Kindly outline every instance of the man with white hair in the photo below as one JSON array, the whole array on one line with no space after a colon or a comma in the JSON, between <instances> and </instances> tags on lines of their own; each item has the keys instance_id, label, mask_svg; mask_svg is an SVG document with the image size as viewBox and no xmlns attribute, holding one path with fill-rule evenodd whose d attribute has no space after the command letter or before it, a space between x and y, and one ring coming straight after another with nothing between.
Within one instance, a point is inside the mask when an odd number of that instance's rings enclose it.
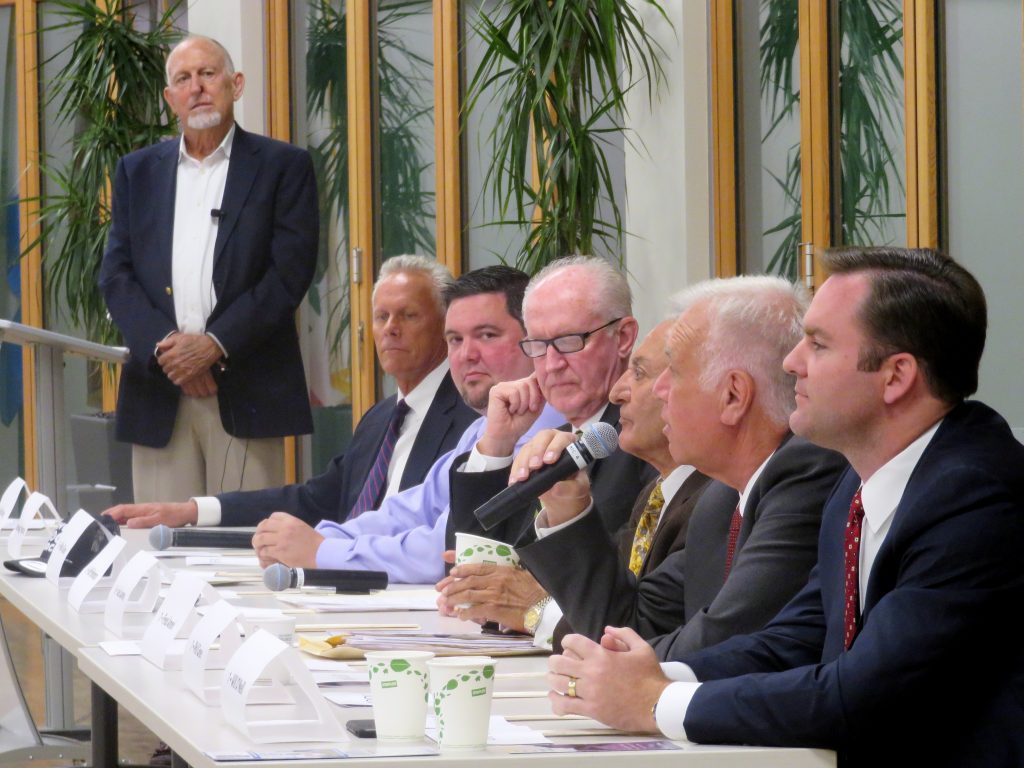
<instances>
[{"instance_id":1,"label":"man with white hair","mask_svg":"<svg viewBox=\"0 0 1024 768\"><path fill-rule=\"evenodd\" d=\"M597 641L608 625L633 627L665 654L701 648L736 634L760 628L803 586L814 563L823 503L846 465L841 455L818 447L788 432L788 417L794 406L793 377L783 371L782 360L801 335L801 319L808 301L801 287L772 277L745 277L699 283L680 294L681 314L667 337L668 366L659 376L653 392L664 404L662 414L673 460L692 465L714 479L693 511L685 546L638 580L615 560L613 546L592 519L601 502L591 500L585 478L576 475L542 497L547 535L518 551L523 562L555 598L575 631ZM535 467L564 444L564 435L540 433L517 455L512 474Z\"/></svg>"},{"instance_id":2,"label":"man with white hair","mask_svg":"<svg viewBox=\"0 0 1024 768\"><path fill-rule=\"evenodd\" d=\"M121 373L116 426L118 440L132 442L135 501L152 501L279 485L284 481L282 436L312 432L312 422L294 315L313 277L318 239L317 194L312 162L305 150L246 132L235 123L233 106L243 93L244 81L223 46L208 37L188 36L167 57L165 99L180 122L181 138L141 149L120 159L113 182L111 231L98 278L111 316L123 335L131 354Z\"/></svg>"},{"instance_id":3,"label":"man with white hair","mask_svg":"<svg viewBox=\"0 0 1024 768\"><path fill-rule=\"evenodd\" d=\"M555 260L531 279L522 304L527 336L519 345L533 363L534 373L526 378L502 383L491 390L485 432L470 452L454 461L458 471L452 476L452 507L447 529L447 546L453 545L455 532L479 533L517 545L533 538L533 501L526 502L502 523L485 532L472 511L508 485L514 446L531 427L547 403L564 416L567 422L563 436L569 442L597 421L617 425L620 407L608 400L614 384L626 370L639 327L632 313L632 298L625 276L609 262L599 258L576 256ZM615 533L626 524L639 491L659 473L642 459L620 450L590 465L587 473L595 496L601 503L600 519L608 533Z\"/></svg>"}]
</instances>

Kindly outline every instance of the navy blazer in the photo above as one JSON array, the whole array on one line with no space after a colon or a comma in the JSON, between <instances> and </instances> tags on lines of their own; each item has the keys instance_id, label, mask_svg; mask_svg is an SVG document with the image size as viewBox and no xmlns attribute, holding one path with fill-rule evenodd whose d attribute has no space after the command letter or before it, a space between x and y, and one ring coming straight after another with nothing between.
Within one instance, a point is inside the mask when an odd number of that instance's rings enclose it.
<instances>
[{"instance_id":1,"label":"navy blazer","mask_svg":"<svg viewBox=\"0 0 1024 768\"><path fill-rule=\"evenodd\" d=\"M213 283L218 299L205 327L227 350L224 368L214 367L222 425L229 434L242 438L261 438L312 432L312 421L295 323L295 312L311 282L315 267L319 227L316 185L309 153L293 146L245 132L236 125L214 252ZM178 328L171 294L173 229L179 141L169 140L131 153L119 160L113 186L112 222L99 280L111 317L124 336L131 354L123 369L118 400L116 432L119 440L155 447L166 446L174 427L180 391L164 374L154 357L155 344Z\"/></svg>"},{"instance_id":2,"label":"navy blazer","mask_svg":"<svg viewBox=\"0 0 1024 768\"><path fill-rule=\"evenodd\" d=\"M998 414L979 402L962 403L948 414L915 467L868 578L861 630L849 651L843 651L843 535L851 499L861 481L850 469L826 504L819 543L819 562L807 585L762 632L736 638L683 659L703 682L688 707L684 723L689 739L701 742L827 747L838 750L842 764L1019 766L1024 764L1024 646L1013 626L1024 597L1024 449Z\"/></svg>"},{"instance_id":3,"label":"navy blazer","mask_svg":"<svg viewBox=\"0 0 1024 768\"><path fill-rule=\"evenodd\" d=\"M378 453L396 404L396 397L392 395L372 407L358 423L347 450L334 458L324 472L304 483L269 489L226 493L218 496L221 506L221 526L253 526L274 511L286 511L314 526L320 520L344 521L355 503ZM400 491L422 483L427 472L440 456L453 449L465 430L479 417L461 398L448 372L444 377L420 426L400 481Z\"/></svg>"}]
</instances>

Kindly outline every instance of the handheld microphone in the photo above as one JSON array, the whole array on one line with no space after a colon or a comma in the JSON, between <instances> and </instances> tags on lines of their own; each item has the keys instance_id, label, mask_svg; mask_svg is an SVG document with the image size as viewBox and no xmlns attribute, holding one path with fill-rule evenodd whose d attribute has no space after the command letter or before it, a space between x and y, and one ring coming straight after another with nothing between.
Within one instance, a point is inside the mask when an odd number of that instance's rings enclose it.
<instances>
[{"instance_id":1,"label":"handheld microphone","mask_svg":"<svg viewBox=\"0 0 1024 768\"><path fill-rule=\"evenodd\" d=\"M322 586L334 588L336 592L367 592L374 590L387 588L389 582L387 572L380 571L290 568L281 563L275 563L263 571L263 582L268 589L275 592L305 586Z\"/></svg>"},{"instance_id":2,"label":"handheld microphone","mask_svg":"<svg viewBox=\"0 0 1024 768\"><path fill-rule=\"evenodd\" d=\"M250 549L253 533L242 531L232 531L190 528L180 529L173 529L165 525L158 525L151 530L149 536L149 543L156 550L164 550L170 547L194 547L217 548Z\"/></svg>"},{"instance_id":3,"label":"handheld microphone","mask_svg":"<svg viewBox=\"0 0 1024 768\"><path fill-rule=\"evenodd\" d=\"M618 435L613 425L597 422L584 431L579 441L568 445L555 463L543 466L530 474L528 478L505 488L475 510L474 514L485 530L491 529L511 516L526 503L536 499L556 484L595 462L612 454L618 448Z\"/></svg>"}]
</instances>

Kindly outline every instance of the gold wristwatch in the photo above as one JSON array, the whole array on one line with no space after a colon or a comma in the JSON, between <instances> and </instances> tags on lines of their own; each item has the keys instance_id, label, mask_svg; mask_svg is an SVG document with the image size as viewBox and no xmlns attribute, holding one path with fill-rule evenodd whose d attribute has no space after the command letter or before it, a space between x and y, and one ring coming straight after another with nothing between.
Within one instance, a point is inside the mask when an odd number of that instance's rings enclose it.
<instances>
[{"instance_id":1,"label":"gold wristwatch","mask_svg":"<svg viewBox=\"0 0 1024 768\"><path fill-rule=\"evenodd\" d=\"M529 635L534 635L542 617L545 608L553 599L550 595L546 595L528 608L524 615L523 621L525 630Z\"/></svg>"}]
</instances>

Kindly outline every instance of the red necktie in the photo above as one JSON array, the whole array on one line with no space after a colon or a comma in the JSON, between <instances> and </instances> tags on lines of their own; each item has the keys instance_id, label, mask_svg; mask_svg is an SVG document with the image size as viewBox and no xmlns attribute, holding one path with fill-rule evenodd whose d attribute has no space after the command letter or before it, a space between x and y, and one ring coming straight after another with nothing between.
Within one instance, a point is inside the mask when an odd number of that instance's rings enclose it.
<instances>
[{"instance_id":1,"label":"red necktie","mask_svg":"<svg viewBox=\"0 0 1024 768\"><path fill-rule=\"evenodd\" d=\"M847 650L851 647L858 630L858 623L860 615L859 584L859 559L862 525L864 514L860 488L859 487L851 502L844 538L844 571L845 577L844 600L844 646Z\"/></svg>"},{"instance_id":2,"label":"red necktie","mask_svg":"<svg viewBox=\"0 0 1024 768\"><path fill-rule=\"evenodd\" d=\"M404 400L399 400L396 405L389 422L387 430L373 466L366 479L357 501L347 519L353 519L369 509L376 509L383 497L383 492L387 485L387 472L402 424L410 408Z\"/></svg>"},{"instance_id":3,"label":"red necktie","mask_svg":"<svg viewBox=\"0 0 1024 768\"><path fill-rule=\"evenodd\" d=\"M738 504L732 515L727 543L726 559L725 564L725 578L727 578L730 571L735 552L739 534L742 523L742 517Z\"/></svg>"}]
</instances>

